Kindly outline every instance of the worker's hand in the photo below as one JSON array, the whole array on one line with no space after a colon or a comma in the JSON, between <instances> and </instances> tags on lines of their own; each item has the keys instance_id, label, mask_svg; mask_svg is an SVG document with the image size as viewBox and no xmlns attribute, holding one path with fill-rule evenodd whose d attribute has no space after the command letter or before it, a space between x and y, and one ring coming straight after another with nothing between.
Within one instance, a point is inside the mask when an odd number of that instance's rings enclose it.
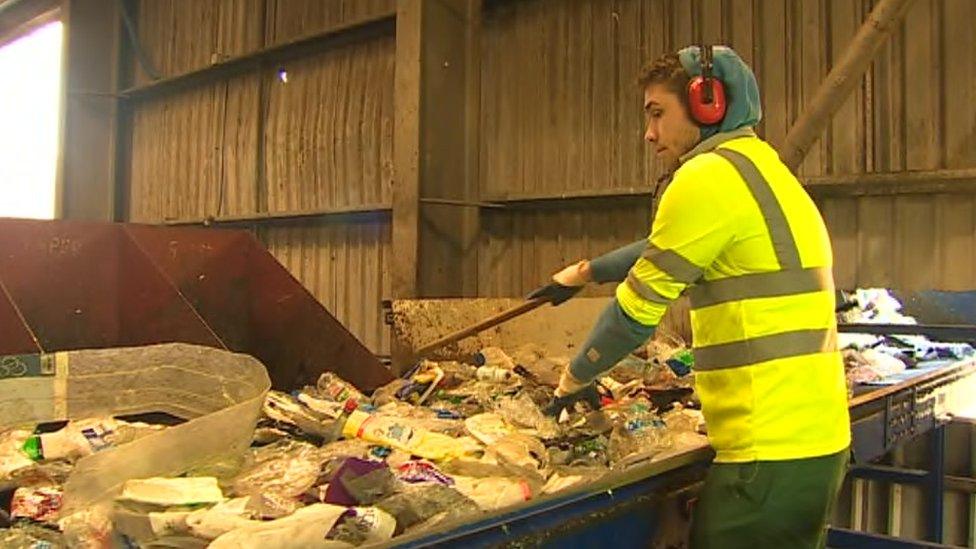
<instances>
[{"instance_id":1,"label":"worker's hand","mask_svg":"<svg viewBox=\"0 0 976 549\"><path fill-rule=\"evenodd\" d=\"M555 305L559 305L573 297L590 281L589 261L584 260L567 267L553 275L551 283L535 290L527 297L530 299L543 298Z\"/></svg>"},{"instance_id":2,"label":"worker's hand","mask_svg":"<svg viewBox=\"0 0 976 549\"><path fill-rule=\"evenodd\" d=\"M564 409L572 410L575 403L581 401L587 403L592 410L600 410L600 397L594 384L590 383L580 390L576 392L561 397L557 395L550 404L542 410L546 416L557 418Z\"/></svg>"},{"instance_id":3,"label":"worker's hand","mask_svg":"<svg viewBox=\"0 0 976 549\"><path fill-rule=\"evenodd\" d=\"M564 370L560 378L559 384L555 391L555 397L552 403L543 411L547 416L556 417L566 408L572 408L575 403L581 401L586 402L592 410L598 410L600 406L600 398L594 383L580 381L567 370Z\"/></svg>"}]
</instances>

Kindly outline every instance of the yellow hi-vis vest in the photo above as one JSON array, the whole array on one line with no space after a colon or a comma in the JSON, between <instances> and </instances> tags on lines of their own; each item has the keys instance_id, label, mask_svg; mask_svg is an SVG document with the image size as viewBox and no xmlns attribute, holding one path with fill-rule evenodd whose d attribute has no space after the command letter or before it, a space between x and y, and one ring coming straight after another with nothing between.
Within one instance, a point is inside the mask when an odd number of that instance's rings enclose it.
<instances>
[{"instance_id":1,"label":"yellow hi-vis vest","mask_svg":"<svg viewBox=\"0 0 976 549\"><path fill-rule=\"evenodd\" d=\"M717 463L808 458L839 452L850 444L850 424L842 359L836 347L835 295L831 270L832 254L827 229L813 201L781 160L775 150L749 130L720 135L701 143L678 169L661 200L645 252L615 293L621 306L630 317L646 325L657 325L668 303L687 288L690 300L696 385Z\"/></svg>"}]
</instances>

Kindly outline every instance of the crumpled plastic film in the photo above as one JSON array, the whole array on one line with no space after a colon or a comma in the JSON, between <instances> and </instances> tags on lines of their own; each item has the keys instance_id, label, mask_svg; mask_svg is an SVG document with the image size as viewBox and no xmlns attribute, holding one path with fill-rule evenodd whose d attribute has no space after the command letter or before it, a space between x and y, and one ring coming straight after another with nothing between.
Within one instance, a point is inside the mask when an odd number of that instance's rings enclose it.
<instances>
[{"instance_id":1,"label":"crumpled plastic film","mask_svg":"<svg viewBox=\"0 0 976 549\"><path fill-rule=\"evenodd\" d=\"M319 476L323 460L319 448L304 442L286 440L254 450L254 460L250 465L246 466L229 482L231 494L239 496L254 495L278 496L286 498L296 498L314 485Z\"/></svg>"},{"instance_id":2,"label":"crumpled plastic film","mask_svg":"<svg viewBox=\"0 0 976 549\"><path fill-rule=\"evenodd\" d=\"M453 488L435 483L424 483L405 486L402 491L377 502L375 505L395 517L399 529L405 529L430 519L436 515L446 513L445 520L449 520L455 518L476 513L480 510L476 503Z\"/></svg>"},{"instance_id":3,"label":"crumpled plastic film","mask_svg":"<svg viewBox=\"0 0 976 549\"><path fill-rule=\"evenodd\" d=\"M287 517L271 521L259 522L232 530L217 537L209 547L213 549L284 549L293 547L314 548L328 548L351 547L353 545L337 540L327 540L325 537L339 519L347 511L346 507L319 503L302 508Z\"/></svg>"},{"instance_id":4,"label":"crumpled plastic film","mask_svg":"<svg viewBox=\"0 0 976 549\"><path fill-rule=\"evenodd\" d=\"M139 347L61 352L43 357L47 367L39 377L0 380L0 428L59 420L156 412L168 413L189 421L80 459L65 486L64 515L113 496L127 479L176 475L224 456L241 454L250 444L255 424L270 383L265 367L253 357L201 346L176 343Z\"/></svg>"}]
</instances>

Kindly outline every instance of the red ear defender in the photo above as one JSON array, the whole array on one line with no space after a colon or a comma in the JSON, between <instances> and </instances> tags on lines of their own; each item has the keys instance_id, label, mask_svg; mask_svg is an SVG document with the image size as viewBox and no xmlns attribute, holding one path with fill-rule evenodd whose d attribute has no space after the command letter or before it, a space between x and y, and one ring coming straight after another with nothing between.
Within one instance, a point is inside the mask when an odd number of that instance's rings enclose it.
<instances>
[{"instance_id":1,"label":"red ear defender","mask_svg":"<svg viewBox=\"0 0 976 549\"><path fill-rule=\"evenodd\" d=\"M713 125L719 123L725 116L727 104L724 87L721 81L712 76L712 46L701 46L701 55L702 75L691 79L688 89L688 101L692 118L698 123L704 125Z\"/></svg>"}]
</instances>

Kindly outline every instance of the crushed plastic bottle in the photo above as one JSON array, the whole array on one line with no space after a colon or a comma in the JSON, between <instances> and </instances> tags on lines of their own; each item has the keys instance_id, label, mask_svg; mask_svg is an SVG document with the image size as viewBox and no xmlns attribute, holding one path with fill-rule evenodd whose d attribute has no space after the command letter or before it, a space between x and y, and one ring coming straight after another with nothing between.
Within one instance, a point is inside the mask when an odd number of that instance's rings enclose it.
<instances>
[{"instance_id":1,"label":"crushed plastic bottle","mask_svg":"<svg viewBox=\"0 0 976 549\"><path fill-rule=\"evenodd\" d=\"M673 445L673 441L668 432L665 422L654 414L639 408L635 413L628 414L614 426L609 442L608 455L611 463L616 463L633 454L640 453L650 455L664 450Z\"/></svg>"},{"instance_id":2,"label":"crushed plastic bottle","mask_svg":"<svg viewBox=\"0 0 976 549\"><path fill-rule=\"evenodd\" d=\"M360 401L367 401L366 397L357 389L351 384L335 374L331 372L325 372L319 378L316 385L318 391L321 396L335 402L345 402L351 398Z\"/></svg>"},{"instance_id":3,"label":"crushed plastic bottle","mask_svg":"<svg viewBox=\"0 0 976 549\"><path fill-rule=\"evenodd\" d=\"M480 367L487 366L501 368L509 371L513 370L516 364L510 356L501 349L497 347L487 347L482 349L474 355L474 364Z\"/></svg>"},{"instance_id":4,"label":"crushed plastic bottle","mask_svg":"<svg viewBox=\"0 0 976 549\"><path fill-rule=\"evenodd\" d=\"M515 377L515 373L511 370L501 367L487 365L478 367L476 375L478 380L492 382L503 382L511 380Z\"/></svg>"}]
</instances>

